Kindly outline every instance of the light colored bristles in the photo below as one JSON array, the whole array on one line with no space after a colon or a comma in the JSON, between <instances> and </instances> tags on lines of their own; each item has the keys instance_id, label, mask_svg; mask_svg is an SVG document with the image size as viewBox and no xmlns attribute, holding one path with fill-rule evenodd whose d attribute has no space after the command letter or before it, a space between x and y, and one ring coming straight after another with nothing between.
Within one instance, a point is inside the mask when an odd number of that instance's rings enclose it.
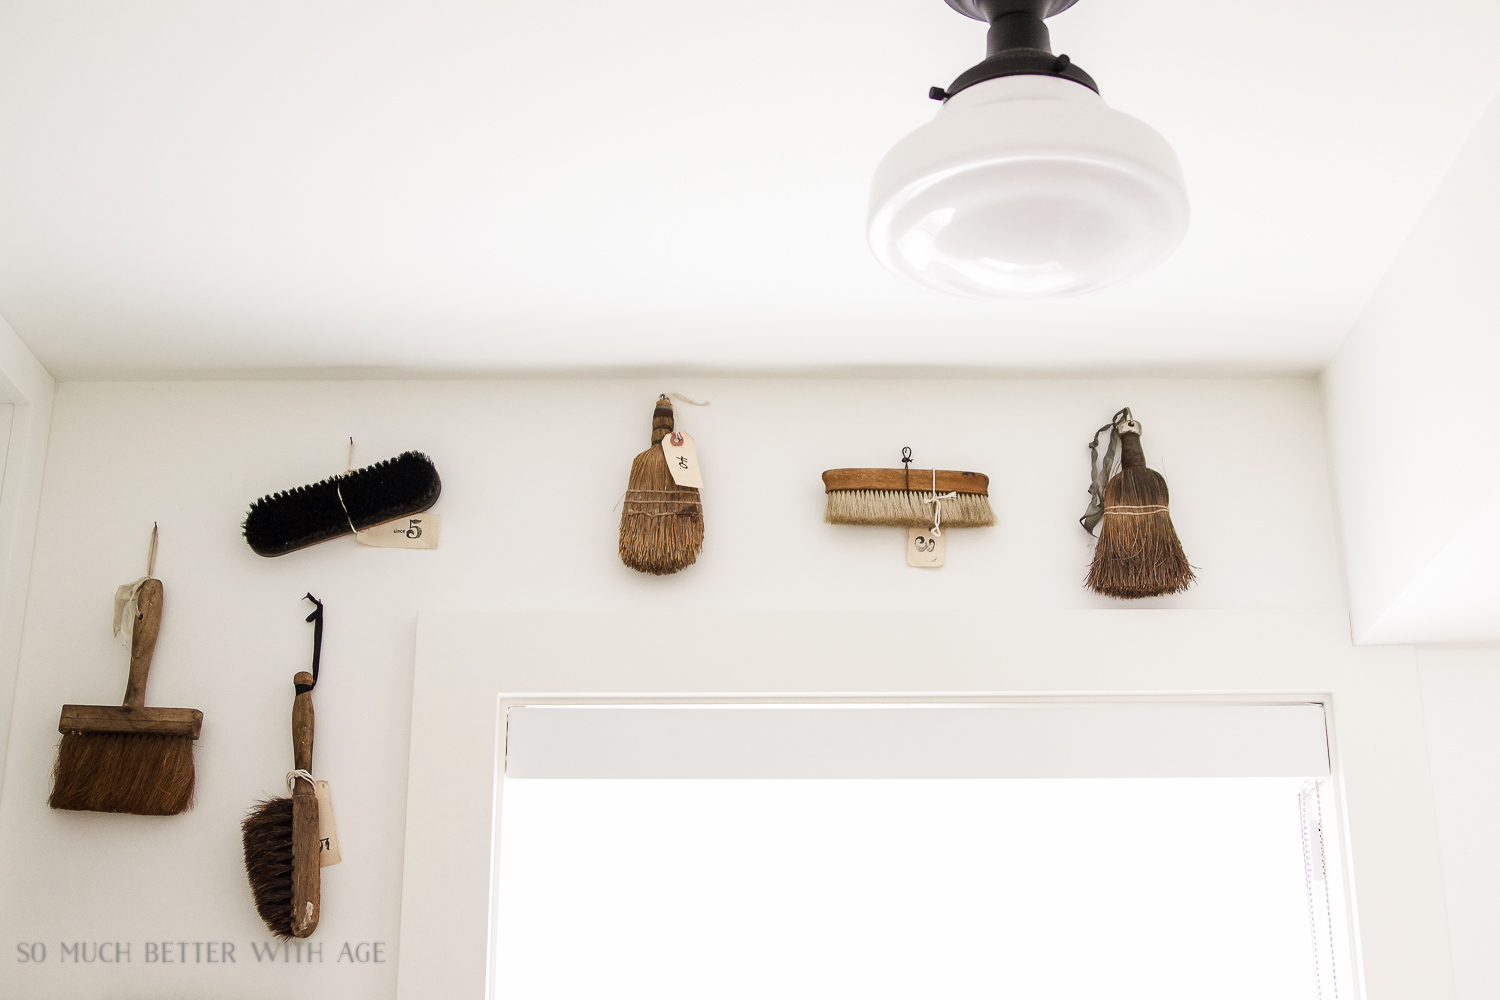
<instances>
[{"instance_id":1,"label":"light colored bristles","mask_svg":"<svg viewBox=\"0 0 1500 1000\"><path fill-rule=\"evenodd\" d=\"M827 493L826 522L833 524L929 528L933 525L934 504L926 501L934 495L930 491L884 490L832 490ZM960 493L955 497L942 499L941 524L943 528L986 527L993 526L997 520L986 495Z\"/></svg>"}]
</instances>

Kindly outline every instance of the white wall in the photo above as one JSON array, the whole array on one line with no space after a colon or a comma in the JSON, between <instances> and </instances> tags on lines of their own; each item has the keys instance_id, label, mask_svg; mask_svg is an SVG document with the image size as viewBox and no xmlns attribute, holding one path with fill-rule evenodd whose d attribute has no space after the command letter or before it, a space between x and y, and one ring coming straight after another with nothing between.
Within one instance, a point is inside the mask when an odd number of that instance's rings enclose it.
<instances>
[{"instance_id":1,"label":"white wall","mask_svg":"<svg viewBox=\"0 0 1500 1000\"><path fill-rule=\"evenodd\" d=\"M391 996L393 965L337 963L343 943L377 942L393 957L399 919L410 688L416 611L466 608L635 612L643 630L663 629L666 611L888 610L891 630L941 629L945 609L1086 609L1118 606L1081 588L1090 548L1076 521L1087 499L1086 440L1121 405L1130 404L1145 425L1146 453L1173 486L1174 517L1202 581L1192 592L1136 606L1154 627L1170 628L1151 608L1266 610L1271 645L1283 610L1345 608L1317 385L1313 380L788 381L774 380L62 384L58 393L0 820L0 884L6 885L5 942L48 941L52 965L0 961L0 996L138 997ZM50 812L45 805L60 705L117 702L127 654L109 638L110 602L115 586L140 575L151 522L159 520L166 614L148 701L204 710L196 810L173 820ZM328 603L315 770L333 781L345 863L325 871L322 963L256 964L250 944L267 941L243 883L237 819L261 795L279 792L289 762L290 675L306 665L311 637L301 596L309 589ZM269 561L252 554L238 528L252 498L341 471L350 434L361 465L413 447L432 454L444 479L442 549L431 552L362 549L347 538ZM904 566L904 532L823 525L820 471L837 466L892 465L905 444L920 463L990 473L999 527L951 532L947 568L928 572ZM646 445L656 392L674 389L713 403L704 409L679 405L680 426L696 436L706 475L707 542L700 564L672 578L646 578L616 559L617 509L632 456ZM130 965L55 965L60 941L134 941ZM192 963L194 941L237 941L236 965ZM187 942L188 966L143 963L145 941Z\"/></svg>"},{"instance_id":2,"label":"white wall","mask_svg":"<svg viewBox=\"0 0 1500 1000\"><path fill-rule=\"evenodd\" d=\"M1500 394L1500 138L1500 99L1492 103L1324 375L1356 639L1372 643L1500 642L1500 581L1492 570L1500 558L1500 532L1495 529L1495 513L1500 510L1500 464L1492 461L1496 401Z\"/></svg>"},{"instance_id":3,"label":"white wall","mask_svg":"<svg viewBox=\"0 0 1500 1000\"><path fill-rule=\"evenodd\" d=\"M9 408L8 416L0 421L5 444L0 445L0 781L3 781L3 764L18 666L37 515L39 507L54 393L54 381L7 322L0 316L0 401Z\"/></svg>"},{"instance_id":4,"label":"white wall","mask_svg":"<svg viewBox=\"0 0 1500 1000\"><path fill-rule=\"evenodd\" d=\"M1500 829L1500 693L1500 649L1425 649L1418 651L1423 702L1426 716L1458 1000L1488 1000L1500 995L1500 967L1495 960L1496 941L1500 941L1500 855L1495 851L1496 831Z\"/></svg>"}]
</instances>

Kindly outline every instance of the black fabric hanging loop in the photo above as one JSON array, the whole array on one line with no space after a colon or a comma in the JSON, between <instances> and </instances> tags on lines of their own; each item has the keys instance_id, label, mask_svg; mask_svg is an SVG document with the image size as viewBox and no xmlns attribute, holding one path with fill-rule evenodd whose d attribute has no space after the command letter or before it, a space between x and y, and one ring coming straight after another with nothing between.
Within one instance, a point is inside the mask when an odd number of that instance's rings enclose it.
<instances>
[{"instance_id":1,"label":"black fabric hanging loop","mask_svg":"<svg viewBox=\"0 0 1500 1000\"><path fill-rule=\"evenodd\" d=\"M324 610L323 603L309 593L304 597L317 607L307 616L306 621L314 624L314 631L311 673L313 677L313 683L309 685L295 684L296 694L301 694L311 691L316 685L319 673L324 620Z\"/></svg>"},{"instance_id":2,"label":"black fabric hanging loop","mask_svg":"<svg viewBox=\"0 0 1500 1000\"><path fill-rule=\"evenodd\" d=\"M1130 407L1125 407L1116 413L1110 422L1097 430L1089 445L1091 476L1089 504L1084 515L1079 520L1083 528L1092 535L1103 517L1104 493L1120 451L1120 436L1118 428L1121 423L1132 418ZM1099 436L1109 430L1108 444L1101 463L1098 453Z\"/></svg>"},{"instance_id":3,"label":"black fabric hanging loop","mask_svg":"<svg viewBox=\"0 0 1500 1000\"><path fill-rule=\"evenodd\" d=\"M912 460L912 451L910 447L903 447L901 460L904 465L906 475L905 480L905 490L910 491L909 474L909 467Z\"/></svg>"}]
</instances>

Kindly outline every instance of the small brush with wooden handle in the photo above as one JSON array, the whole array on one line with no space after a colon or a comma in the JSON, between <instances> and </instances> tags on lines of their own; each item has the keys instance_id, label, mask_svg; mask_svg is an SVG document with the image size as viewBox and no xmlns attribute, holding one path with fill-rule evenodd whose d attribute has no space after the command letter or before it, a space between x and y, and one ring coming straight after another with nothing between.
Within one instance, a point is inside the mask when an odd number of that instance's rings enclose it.
<instances>
[{"instance_id":1,"label":"small brush with wooden handle","mask_svg":"<svg viewBox=\"0 0 1500 1000\"><path fill-rule=\"evenodd\" d=\"M318 607L307 620L315 623L313 672L299 671L293 679L296 692L292 713L292 733L295 770L288 775L291 797L269 799L255 806L242 822L245 865L257 911L273 934L284 939L309 937L317 927L320 913L320 863L319 808L311 770L315 722L312 691L316 684L322 634L322 603L307 595Z\"/></svg>"}]
</instances>

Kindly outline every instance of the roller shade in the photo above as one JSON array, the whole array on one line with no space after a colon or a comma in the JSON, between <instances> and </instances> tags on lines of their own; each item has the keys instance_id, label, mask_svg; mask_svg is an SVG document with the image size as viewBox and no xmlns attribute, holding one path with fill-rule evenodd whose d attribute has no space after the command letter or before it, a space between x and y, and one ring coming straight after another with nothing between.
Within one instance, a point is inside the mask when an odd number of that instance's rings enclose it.
<instances>
[{"instance_id":1,"label":"roller shade","mask_svg":"<svg viewBox=\"0 0 1500 1000\"><path fill-rule=\"evenodd\" d=\"M506 723L503 772L508 779L587 778L697 779L712 778L1114 778L1319 777L1329 774L1329 753L1322 705L1094 704L543 705L509 708Z\"/></svg>"}]
</instances>

